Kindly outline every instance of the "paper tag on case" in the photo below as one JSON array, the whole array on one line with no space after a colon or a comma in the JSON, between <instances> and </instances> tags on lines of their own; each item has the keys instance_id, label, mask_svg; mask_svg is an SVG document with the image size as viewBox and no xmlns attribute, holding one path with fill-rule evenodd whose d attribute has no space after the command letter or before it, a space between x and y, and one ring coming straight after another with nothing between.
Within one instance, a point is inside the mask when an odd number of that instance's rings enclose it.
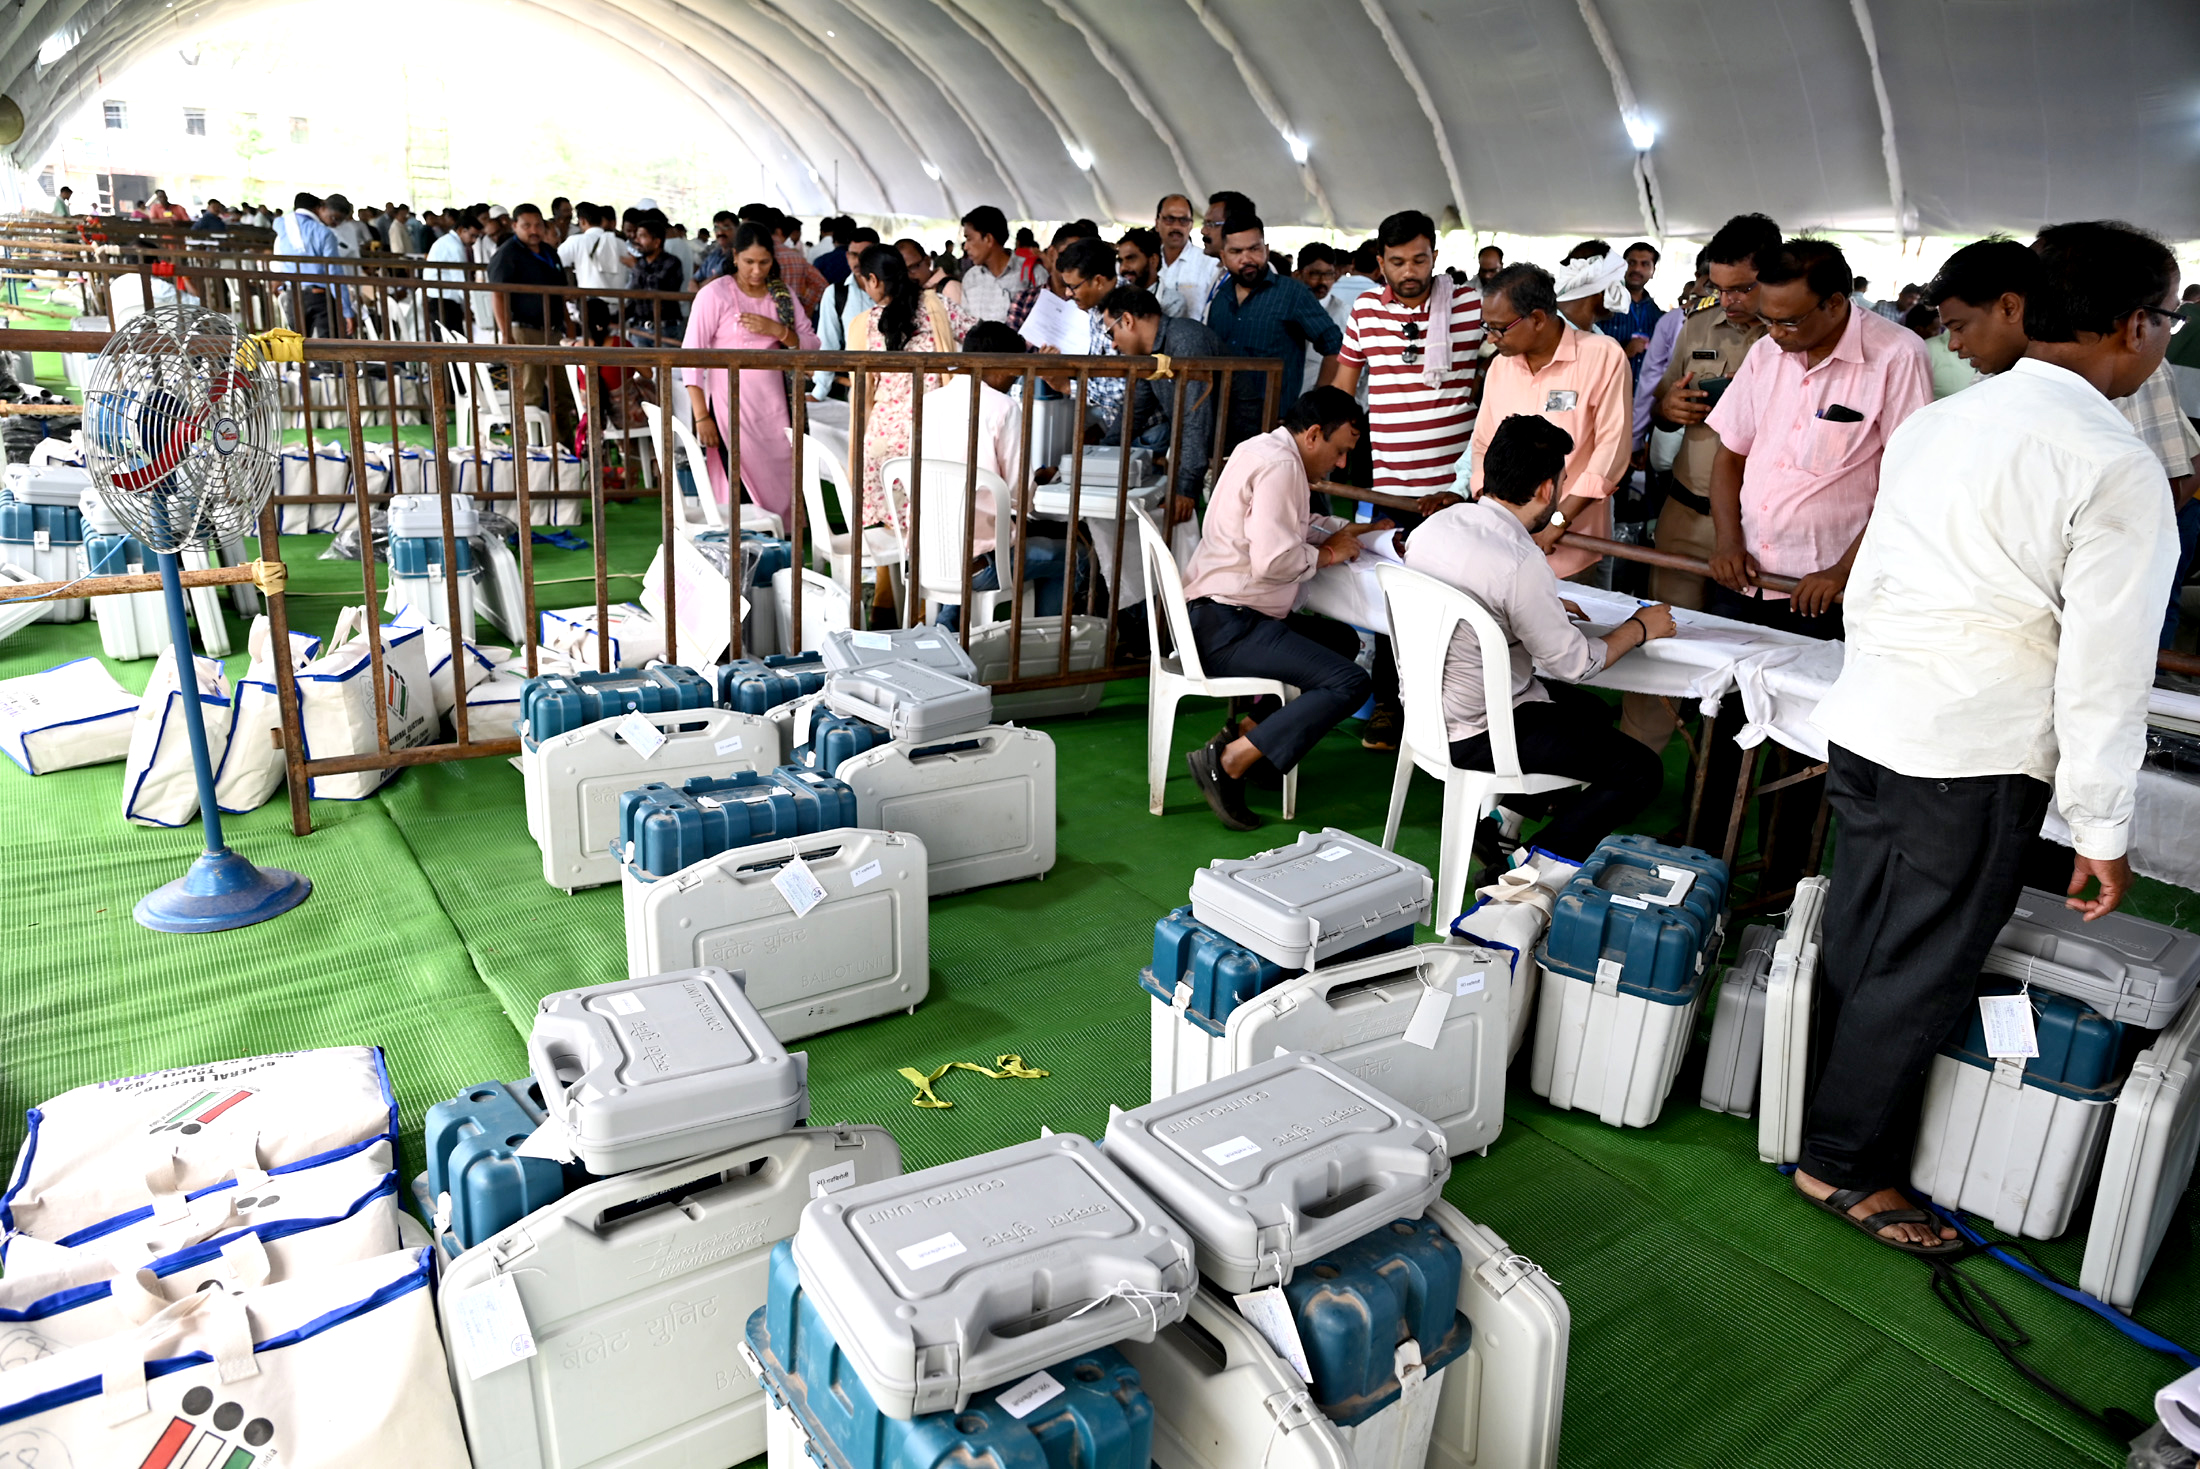
<instances>
[{"instance_id":1,"label":"paper tag on case","mask_svg":"<svg viewBox=\"0 0 2200 1469\"><path fill-rule=\"evenodd\" d=\"M774 885L787 900L796 917L803 917L825 898L825 890L803 858L796 856L785 865L773 876Z\"/></svg>"},{"instance_id":2,"label":"paper tag on case","mask_svg":"<svg viewBox=\"0 0 2200 1469\"><path fill-rule=\"evenodd\" d=\"M1241 1314L1306 1383L1312 1383L1311 1370L1286 1296L1280 1287L1272 1286L1263 1290L1234 1296L1234 1301Z\"/></svg>"},{"instance_id":3,"label":"paper tag on case","mask_svg":"<svg viewBox=\"0 0 2200 1469\"><path fill-rule=\"evenodd\" d=\"M621 992L606 997L606 1003L615 1014L628 1015L642 1013L646 1006L640 995L633 992Z\"/></svg>"},{"instance_id":4,"label":"paper tag on case","mask_svg":"<svg viewBox=\"0 0 2200 1469\"><path fill-rule=\"evenodd\" d=\"M1259 1145L1246 1136L1241 1135L1224 1142L1201 1150L1216 1165L1225 1165L1261 1151Z\"/></svg>"},{"instance_id":5,"label":"paper tag on case","mask_svg":"<svg viewBox=\"0 0 2200 1469\"><path fill-rule=\"evenodd\" d=\"M1424 986L1402 1037L1407 1043L1432 1050L1436 1047L1453 998L1451 991L1431 986Z\"/></svg>"},{"instance_id":6,"label":"paper tag on case","mask_svg":"<svg viewBox=\"0 0 2200 1469\"><path fill-rule=\"evenodd\" d=\"M739 752L743 747L742 736L733 736L714 742L714 754L720 757Z\"/></svg>"},{"instance_id":7,"label":"paper tag on case","mask_svg":"<svg viewBox=\"0 0 2200 1469\"><path fill-rule=\"evenodd\" d=\"M2020 993L2013 995L1984 995L1979 997L1987 1055L1994 1058L2035 1058L2039 1054L2036 1033L2028 994Z\"/></svg>"},{"instance_id":8,"label":"paper tag on case","mask_svg":"<svg viewBox=\"0 0 2200 1469\"><path fill-rule=\"evenodd\" d=\"M1454 993L1459 997L1482 992L1486 985L1486 971L1474 971L1456 977Z\"/></svg>"},{"instance_id":9,"label":"paper tag on case","mask_svg":"<svg viewBox=\"0 0 2200 1469\"><path fill-rule=\"evenodd\" d=\"M851 887L859 888L882 876L882 861L875 859L854 869L850 874Z\"/></svg>"},{"instance_id":10,"label":"paper tag on case","mask_svg":"<svg viewBox=\"0 0 2200 1469\"><path fill-rule=\"evenodd\" d=\"M967 1249L955 1234L948 1232L899 1249L895 1252L907 1268L917 1269L958 1256Z\"/></svg>"},{"instance_id":11,"label":"paper tag on case","mask_svg":"<svg viewBox=\"0 0 2200 1469\"><path fill-rule=\"evenodd\" d=\"M858 647L875 650L892 650L893 641L885 633L862 631L858 631L851 634L851 642Z\"/></svg>"},{"instance_id":12,"label":"paper tag on case","mask_svg":"<svg viewBox=\"0 0 2200 1469\"><path fill-rule=\"evenodd\" d=\"M812 1171L808 1176L810 1198L815 1198L853 1186L855 1182L855 1162L851 1157L827 1168Z\"/></svg>"},{"instance_id":13,"label":"paper tag on case","mask_svg":"<svg viewBox=\"0 0 2200 1469\"><path fill-rule=\"evenodd\" d=\"M471 1380L478 1380L498 1370L536 1355L537 1348L512 1275L498 1273L476 1288L451 1295L447 1302L449 1320Z\"/></svg>"},{"instance_id":14,"label":"paper tag on case","mask_svg":"<svg viewBox=\"0 0 2200 1469\"><path fill-rule=\"evenodd\" d=\"M616 728L618 736L645 760L654 756L667 741L667 736L638 710L627 715Z\"/></svg>"}]
</instances>

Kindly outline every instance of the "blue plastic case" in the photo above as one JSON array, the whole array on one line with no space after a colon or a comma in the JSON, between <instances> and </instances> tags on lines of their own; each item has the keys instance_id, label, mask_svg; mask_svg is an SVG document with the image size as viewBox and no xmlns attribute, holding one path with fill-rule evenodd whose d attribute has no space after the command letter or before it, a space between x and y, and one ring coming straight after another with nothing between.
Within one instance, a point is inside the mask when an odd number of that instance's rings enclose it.
<instances>
[{"instance_id":1,"label":"blue plastic case","mask_svg":"<svg viewBox=\"0 0 2200 1469\"><path fill-rule=\"evenodd\" d=\"M1641 836L1607 837L1561 891L1555 903L1543 957L1550 967L1573 978L1595 981L1600 959L1620 962L1619 991L1661 1003L1684 1004L1692 998L1722 935L1729 878L1725 862L1695 849L1666 846ZM1691 874L1686 891L1672 901L1661 901L1677 884L1659 871L1661 866Z\"/></svg>"},{"instance_id":2,"label":"blue plastic case","mask_svg":"<svg viewBox=\"0 0 2200 1469\"><path fill-rule=\"evenodd\" d=\"M759 716L773 708L822 690L827 673L820 654L814 650L802 653L737 659L716 668L716 701L720 707Z\"/></svg>"},{"instance_id":3,"label":"blue plastic case","mask_svg":"<svg viewBox=\"0 0 2200 1469\"><path fill-rule=\"evenodd\" d=\"M0 492L0 542L32 544L39 532L45 532L52 545L80 543L83 538L83 515L77 506L44 504L16 500L11 494Z\"/></svg>"},{"instance_id":4,"label":"blue plastic case","mask_svg":"<svg viewBox=\"0 0 2200 1469\"><path fill-rule=\"evenodd\" d=\"M792 763L822 775L834 776L843 761L890 742L891 736L885 729L863 720L838 714L820 705L810 712L810 742L796 747L792 754Z\"/></svg>"},{"instance_id":5,"label":"blue plastic case","mask_svg":"<svg viewBox=\"0 0 2200 1469\"><path fill-rule=\"evenodd\" d=\"M636 671L589 672L548 675L527 680L521 691L521 722L526 737L536 742L633 710L653 714L708 708L712 703L712 685L701 675L683 666L658 664Z\"/></svg>"},{"instance_id":6,"label":"blue plastic case","mask_svg":"<svg viewBox=\"0 0 2200 1469\"><path fill-rule=\"evenodd\" d=\"M2025 1061L2024 1083L2061 1096L2090 1100L2112 1097L2119 1091L2127 1068L2124 1057L2126 1025L2106 1018L2078 1000L2034 988L2031 992L2035 1034L2040 1055ZM1940 1050L1963 1063L1991 1070L1996 1062L1987 1055L1983 1016L1974 1004ZM1979 995L2018 994L2021 987L2013 981L1985 980L1978 986Z\"/></svg>"},{"instance_id":7,"label":"blue plastic case","mask_svg":"<svg viewBox=\"0 0 2200 1469\"><path fill-rule=\"evenodd\" d=\"M1471 1343L1471 1325L1458 1308L1464 1266L1460 1250L1433 1221L1414 1219L1395 1221L1299 1268L1284 1291L1313 1375L1312 1396L1325 1415L1341 1427L1357 1425L1398 1400L1401 1390L1395 1363L1395 1349L1408 1339L1418 1343L1424 1368L1431 1374L1460 1357Z\"/></svg>"},{"instance_id":8,"label":"blue plastic case","mask_svg":"<svg viewBox=\"0 0 2200 1469\"><path fill-rule=\"evenodd\" d=\"M1221 1036L1228 1016L1238 1005L1305 971L1280 966L1195 919L1189 904L1171 912L1156 923L1152 963L1138 975L1142 988L1165 1004L1173 1004L1177 984L1189 984L1191 992L1184 1016L1210 1035ZM1408 947L1414 931L1409 925L1328 960L1331 965Z\"/></svg>"},{"instance_id":9,"label":"blue plastic case","mask_svg":"<svg viewBox=\"0 0 2200 1469\"><path fill-rule=\"evenodd\" d=\"M407 537L392 537L389 544L391 573L400 576L424 576L441 569L443 561L443 542L441 537ZM464 535L455 537L457 565L462 574L474 570L471 539Z\"/></svg>"},{"instance_id":10,"label":"blue plastic case","mask_svg":"<svg viewBox=\"0 0 2200 1469\"><path fill-rule=\"evenodd\" d=\"M428 1203L448 1193L451 1201L449 1230L462 1248L470 1248L593 1178L582 1168L549 1160L516 1156L516 1150L543 1121L544 1113L530 1083L487 1081L428 1108L422 1142L427 1156Z\"/></svg>"},{"instance_id":11,"label":"blue plastic case","mask_svg":"<svg viewBox=\"0 0 2200 1469\"><path fill-rule=\"evenodd\" d=\"M743 771L727 777L694 777L677 787L654 782L620 794L617 855L625 858L636 877L652 881L732 848L857 824L855 794L845 783L789 765L770 772Z\"/></svg>"},{"instance_id":12,"label":"blue plastic case","mask_svg":"<svg viewBox=\"0 0 2200 1469\"><path fill-rule=\"evenodd\" d=\"M90 533L84 539L87 575L97 576L128 574L133 565L141 568L155 563L156 558L143 545L125 533Z\"/></svg>"},{"instance_id":13,"label":"blue plastic case","mask_svg":"<svg viewBox=\"0 0 2200 1469\"><path fill-rule=\"evenodd\" d=\"M790 1242L781 1240L771 1251L767 1304L749 1318L746 1339L771 1402L793 1413L823 1469L1149 1469L1155 1414L1135 1369L1112 1347L1099 1347L1043 1370L1060 1391L1028 1380L974 1395L962 1411L940 1411L900 1420L884 1415L802 1289ZM1004 1394L1023 1407L1023 1394L1035 1399L1020 1418L1000 1405Z\"/></svg>"}]
</instances>

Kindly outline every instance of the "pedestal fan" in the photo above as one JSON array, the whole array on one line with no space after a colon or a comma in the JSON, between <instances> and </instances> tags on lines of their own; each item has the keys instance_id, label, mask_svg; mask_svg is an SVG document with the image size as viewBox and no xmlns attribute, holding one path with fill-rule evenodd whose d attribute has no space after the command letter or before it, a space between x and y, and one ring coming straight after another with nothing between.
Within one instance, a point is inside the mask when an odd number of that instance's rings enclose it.
<instances>
[{"instance_id":1,"label":"pedestal fan","mask_svg":"<svg viewBox=\"0 0 2200 1469\"><path fill-rule=\"evenodd\" d=\"M157 557L183 694L182 707L195 768L206 847L185 876L144 896L134 910L141 925L167 932L212 932L246 926L277 916L305 900L312 883L294 872L260 868L228 849L223 840L181 581L180 553L257 533L259 514L279 479L279 379L259 340L245 335L230 317L190 305L170 305L142 314L114 334L92 365L85 396L87 471L107 507Z\"/></svg>"}]
</instances>

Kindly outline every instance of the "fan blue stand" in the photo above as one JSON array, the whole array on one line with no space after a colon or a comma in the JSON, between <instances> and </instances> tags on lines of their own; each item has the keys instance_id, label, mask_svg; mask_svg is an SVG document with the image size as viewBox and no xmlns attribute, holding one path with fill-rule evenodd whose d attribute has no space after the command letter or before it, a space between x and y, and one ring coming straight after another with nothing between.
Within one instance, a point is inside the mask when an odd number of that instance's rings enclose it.
<instances>
[{"instance_id":1,"label":"fan blue stand","mask_svg":"<svg viewBox=\"0 0 2200 1469\"><path fill-rule=\"evenodd\" d=\"M189 933L217 932L253 925L285 913L305 900L312 890L311 880L289 870L259 867L227 847L223 839L212 766L201 705L177 552L158 552L164 595L177 662L185 723L193 759L206 847L185 876L145 895L134 908L136 920L145 927L164 932Z\"/></svg>"}]
</instances>

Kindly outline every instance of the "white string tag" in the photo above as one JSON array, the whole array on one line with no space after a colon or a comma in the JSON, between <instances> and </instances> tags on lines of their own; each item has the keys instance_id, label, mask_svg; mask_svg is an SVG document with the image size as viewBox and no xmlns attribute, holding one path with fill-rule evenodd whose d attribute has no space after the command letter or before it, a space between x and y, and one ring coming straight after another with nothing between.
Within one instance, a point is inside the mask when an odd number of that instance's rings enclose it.
<instances>
[{"instance_id":1,"label":"white string tag","mask_svg":"<svg viewBox=\"0 0 2200 1469\"><path fill-rule=\"evenodd\" d=\"M1983 995L1979 998L1987 1055L1993 1058L2036 1058L2039 1054L2037 1038L2028 991L2012 995Z\"/></svg>"}]
</instances>

